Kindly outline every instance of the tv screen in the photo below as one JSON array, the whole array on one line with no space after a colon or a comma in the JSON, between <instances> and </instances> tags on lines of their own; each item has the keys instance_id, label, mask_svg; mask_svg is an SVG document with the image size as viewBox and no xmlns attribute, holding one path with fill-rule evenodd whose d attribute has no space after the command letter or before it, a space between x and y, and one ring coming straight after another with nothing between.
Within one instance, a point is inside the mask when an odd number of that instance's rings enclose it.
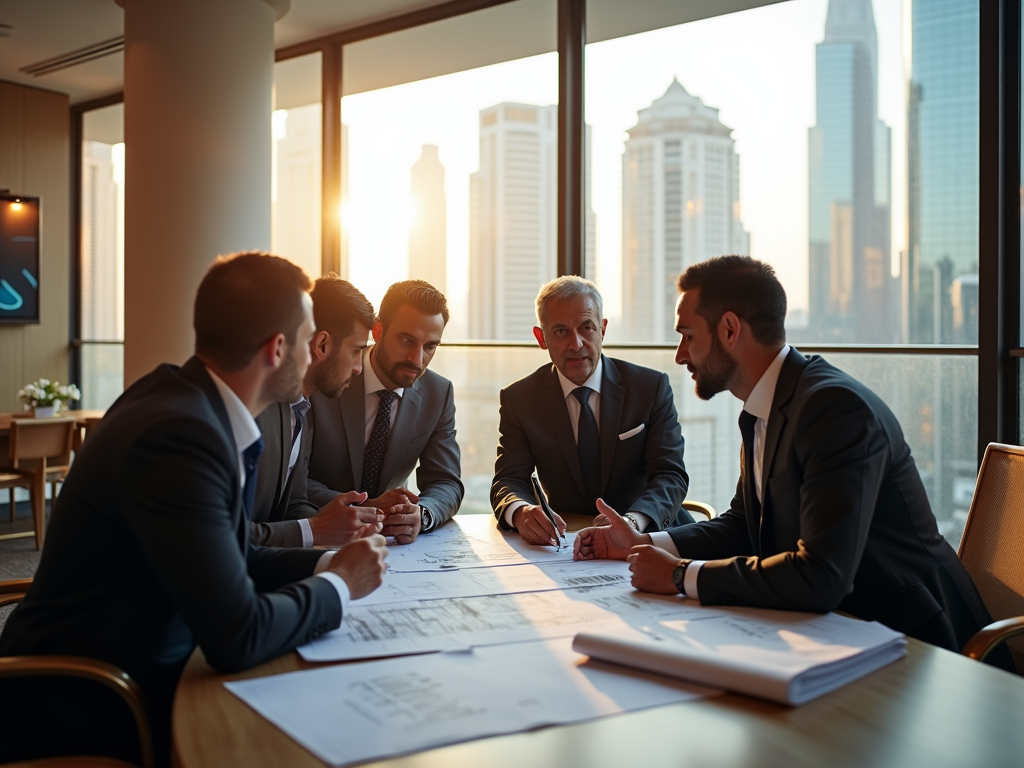
<instances>
[{"instance_id":1,"label":"tv screen","mask_svg":"<svg viewBox=\"0 0 1024 768\"><path fill-rule=\"evenodd\" d=\"M3 193L0 197L0 323L39 323L39 232L40 210L39 199Z\"/></svg>"}]
</instances>

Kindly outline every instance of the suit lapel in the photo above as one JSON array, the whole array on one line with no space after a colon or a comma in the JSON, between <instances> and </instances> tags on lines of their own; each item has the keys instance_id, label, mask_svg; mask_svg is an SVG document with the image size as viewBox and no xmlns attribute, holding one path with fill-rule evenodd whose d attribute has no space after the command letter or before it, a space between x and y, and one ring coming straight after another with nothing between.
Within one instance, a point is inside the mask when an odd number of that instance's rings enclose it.
<instances>
[{"instance_id":1,"label":"suit lapel","mask_svg":"<svg viewBox=\"0 0 1024 768\"><path fill-rule=\"evenodd\" d=\"M603 362L600 408L601 412L599 429L601 441L601 494L604 495L609 480L610 472L618 440L625 390L619 383L621 377L612 361L602 356Z\"/></svg>"},{"instance_id":2,"label":"suit lapel","mask_svg":"<svg viewBox=\"0 0 1024 768\"><path fill-rule=\"evenodd\" d=\"M571 474L582 496L586 499L586 494L578 451L564 397L554 365L552 363L548 375L543 378L544 385L542 395L548 423L562 452Z\"/></svg>"},{"instance_id":3,"label":"suit lapel","mask_svg":"<svg viewBox=\"0 0 1024 768\"><path fill-rule=\"evenodd\" d=\"M361 483L365 445L365 404L364 375L353 376L351 384L338 398L338 406L341 412L341 418L345 430L353 481L357 489Z\"/></svg>"},{"instance_id":4,"label":"suit lapel","mask_svg":"<svg viewBox=\"0 0 1024 768\"><path fill-rule=\"evenodd\" d=\"M281 445L279 470L278 475L278 483L275 495L275 508L281 501L288 482L288 468L291 451L291 407L285 403L278 403L278 417L275 421L279 430L279 434L270 436L270 439L276 439Z\"/></svg>"},{"instance_id":5,"label":"suit lapel","mask_svg":"<svg viewBox=\"0 0 1024 768\"><path fill-rule=\"evenodd\" d=\"M410 438L415 437L415 428L418 421L421 403L421 397L418 391L419 387L418 379L411 387L405 388L398 406L398 411L382 462L379 489L383 490L390 487L390 483L401 462Z\"/></svg>"}]
</instances>

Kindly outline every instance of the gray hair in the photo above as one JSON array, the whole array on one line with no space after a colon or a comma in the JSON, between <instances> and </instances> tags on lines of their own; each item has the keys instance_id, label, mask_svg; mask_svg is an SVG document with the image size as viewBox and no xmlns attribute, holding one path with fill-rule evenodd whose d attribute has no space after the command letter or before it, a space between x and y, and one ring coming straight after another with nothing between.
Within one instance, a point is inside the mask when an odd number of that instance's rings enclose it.
<instances>
[{"instance_id":1,"label":"gray hair","mask_svg":"<svg viewBox=\"0 0 1024 768\"><path fill-rule=\"evenodd\" d=\"M559 277L550 281L541 287L536 299L536 312L539 325L543 328L547 303L552 300L561 300L577 298L585 298L590 300L596 309L599 319L603 319L603 304L601 295L594 283L579 276L570 275Z\"/></svg>"}]
</instances>

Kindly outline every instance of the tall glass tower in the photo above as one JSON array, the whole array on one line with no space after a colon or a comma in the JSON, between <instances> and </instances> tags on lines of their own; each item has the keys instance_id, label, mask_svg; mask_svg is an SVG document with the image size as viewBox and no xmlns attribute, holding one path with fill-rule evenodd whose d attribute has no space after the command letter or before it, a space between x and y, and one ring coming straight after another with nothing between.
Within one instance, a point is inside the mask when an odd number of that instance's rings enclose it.
<instances>
[{"instance_id":1,"label":"tall glass tower","mask_svg":"<svg viewBox=\"0 0 1024 768\"><path fill-rule=\"evenodd\" d=\"M809 285L811 329L820 340L881 343L898 340L900 330L896 291L890 272L891 205L890 200L891 130L877 118L877 40L871 0L829 0L823 41L816 46L816 124L809 129Z\"/></svg>"},{"instance_id":2,"label":"tall glass tower","mask_svg":"<svg viewBox=\"0 0 1024 768\"><path fill-rule=\"evenodd\" d=\"M910 343L977 343L977 325L979 95L978 0L913 0L911 7L912 50L908 108L908 234L902 269L903 317L903 339Z\"/></svg>"}]
</instances>

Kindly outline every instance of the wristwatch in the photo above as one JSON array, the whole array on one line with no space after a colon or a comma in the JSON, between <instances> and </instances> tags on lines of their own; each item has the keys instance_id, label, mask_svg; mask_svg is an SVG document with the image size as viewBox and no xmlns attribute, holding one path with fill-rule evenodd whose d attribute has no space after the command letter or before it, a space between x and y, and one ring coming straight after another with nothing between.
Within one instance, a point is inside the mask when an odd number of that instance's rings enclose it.
<instances>
[{"instance_id":1,"label":"wristwatch","mask_svg":"<svg viewBox=\"0 0 1024 768\"><path fill-rule=\"evenodd\" d=\"M639 533L641 532L640 530L639 523L636 518L632 514L627 512L623 516L626 522Z\"/></svg>"},{"instance_id":2,"label":"wristwatch","mask_svg":"<svg viewBox=\"0 0 1024 768\"><path fill-rule=\"evenodd\" d=\"M686 596L684 585L685 572L691 561L690 559L680 559L677 567L673 570L672 577L673 582L678 591L681 595Z\"/></svg>"},{"instance_id":3,"label":"wristwatch","mask_svg":"<svg viewBox=\"0 0 1024 768\"><path fill-rule=\"evenodd\" d=\"M420 504L421 514L421 532L427 532L432 521L432 517L430 511L425 507Z\"/></svg>"}]
</instances>

